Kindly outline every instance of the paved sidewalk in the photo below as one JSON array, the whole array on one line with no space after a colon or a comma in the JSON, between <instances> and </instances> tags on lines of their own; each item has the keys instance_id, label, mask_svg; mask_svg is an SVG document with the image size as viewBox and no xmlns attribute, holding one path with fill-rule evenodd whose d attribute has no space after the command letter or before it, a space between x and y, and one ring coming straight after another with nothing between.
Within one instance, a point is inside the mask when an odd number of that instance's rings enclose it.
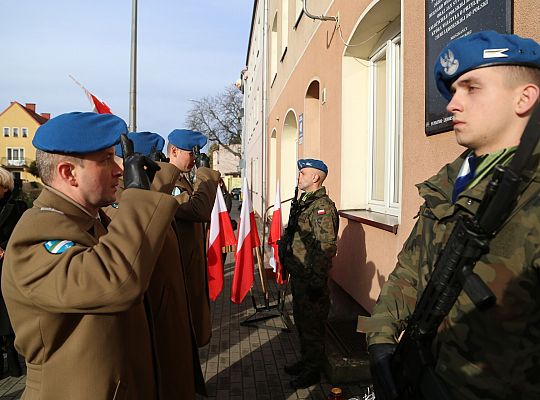
<instances>
[{"instance_id":1,"label":"paved sidewalk","mask_svg":"<svg viewBox=\"0 0 540 400\"><path fill-rule=\"evenodd\" d=\"M282 331L285 325L279 316L246 327L239 324L254 312L249 294L240 306L230 302L230 292L233 264L227 264L225 274L224 291L213 305L213 334L210 344L200 351L201 361L208 389L208 400L244 400L305 399L324 400L330 391L332 385L326 381L323 374L322 383L303 390L294 391L289 385L290 377L283 370L283 365L295 362L299 356L300 348L296 333ZM361 400L366 388L354 385L340 386L346 399L357 395ZM291 297L289 293L285 307L285 312L291 312ZM270 290L274 289L275 285L270 284Z\"/></svg>"}]
</instances>

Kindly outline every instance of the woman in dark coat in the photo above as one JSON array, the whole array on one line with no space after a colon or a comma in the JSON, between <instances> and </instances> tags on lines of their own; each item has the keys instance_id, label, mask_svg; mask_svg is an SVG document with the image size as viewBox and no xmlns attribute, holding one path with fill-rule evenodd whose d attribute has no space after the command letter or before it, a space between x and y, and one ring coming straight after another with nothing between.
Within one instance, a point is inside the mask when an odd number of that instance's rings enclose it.
<instances>
[{"instance_id":1,"label":"woman in dark coat","mask_svg":"<svg viewBox=\"0 0 540 400\"><path fill-rule=\"evenodd\" d=\"M4 257L4 252L7 246L7 243L13 231L15 226L27 207L26 203L20 199L21 182L18 180L16 185L11 173L0 167L0 275ZM0 335L1 339L0 366L0 374L4 376L4 369L3 354L7 352L7 359L8 367L7 374L16 377L21 376L22 372L18 359L18 355L14 347L14 334L4 300L0 292Z\"/></svg>"}]
</instances>

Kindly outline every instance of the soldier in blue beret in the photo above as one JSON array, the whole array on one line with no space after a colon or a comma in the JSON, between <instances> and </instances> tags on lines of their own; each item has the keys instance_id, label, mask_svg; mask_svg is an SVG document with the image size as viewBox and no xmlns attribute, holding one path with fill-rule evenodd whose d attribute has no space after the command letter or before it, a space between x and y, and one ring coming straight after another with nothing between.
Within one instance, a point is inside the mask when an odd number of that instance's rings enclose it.
<instances>
[{"instance_id":1,"label":"soldier in blue beret","mask_svg":"<svg viewBox=\"0 0 540 400\"><path fill-rule=\"evenodd\" d=\"M158 254L155 268L146 293L154 323L154 335L160 372L161 395L163 399L194 399L196 391L204 395L206 389L198 354L198 347L193 334L195 324L189 309L187 285L180 250L180 243L184 244L187 239L178 237L174 218L166 235L164 244ZM155 132L130 132L127 136L133 143L134 150L153 158L160 167L152 181L151 190L166 193L170 195L182 172L169 162L160 162L165 156L161 153L165 140ZM118 202L105 209L107 214L114 222L120 210L125 191L123 181L121 180L116 194ZM123 162L117 155L122 155L122 149L118 144L116 151L118 162ZM163 302L164 293L167 293L167 301Z\"/></svg>"},{"instance_id":2,"label":"soldier in blue beret","mask_svg":"<svg viewBox=\"0 0 540 400\"><path fill-rule=\"evenodd\" d=\"M474 216L486 191L496 165L506 165L513 159L525 128L539 102L540 92L540 46L535 40L489 31L472 34L449 42L437 59L434 71L438 90L448 101L447 110L453 114L453 126L457 142L466 148L463 154L425 182L417 185L425 201L418 214L417 222L398 257L397 266L384 285L370 318L360 318L359 327L367 336L377 398L394 398L396 389L391 379L390 361L397 341L415 307L457 220ZM519 188L520 196L512 213L489 243L489 250L476 262L475 271L496 296L496 304L488 310L479 311L463 291L439 328L434 344L435 372L450 399L525 399L540 398L540 375L538 371L538 356L540 348L540 332L538 328L540 280L539 275L540 204L538 200L540 193L540 148L537 144L525 173L529 175Z\"/></svg>"},{"instance_id":3,"label":"soldier in blue beret","mask_svg":"<svg viewBox=\"0 0 540 400\"><path fill-rule=\"evenodd\" d=\"M206 244L206 223L209 222L220 178L220 173L210 168L208 157L198 151L207 144L207 137L200 132L184 129L175 129L169 134L168 139L167 153L171 164L175 165L182 173L176 184L172 193L179 203L179 208L176 214L176 226L179 238L179 243L187 286L191 314L193 318L195 335L199 347L206 345L210 340L212 330L207 271ZM189 173L196 167L194 183L190 178Z\"/></svg>"},{"instance_id":4,"label":"soldier in blue beret","mask_svg":"<svg viewBox=\"0 0 540 400\"><path fill-rule=\"evenodd\" d=\"M303 193L298 201L293 203L290 214L285 237L279 241L279 254L281 263L290 274L293 299L293 312L301 346L301 359L293 364L285 366L285 373L295 376L289 384L295 389L306 388L319 382L324 363L325 345L324 347L325 330L330 304L328 285L328 273L337 248L336 244L339 222L337 211L334 203L329 197L323 184L328 173L327 165L319 159L300 159L297 163L299 171L298 180L298 187Z\"/></svg>"},{"instance_id":5,"label":"soldier in blue beret","mask_svg":"<svg viewBox=\"0 0 540 400\"><path fill-rule=\"evenodd\" d=\"M168 193L149 191L150 181L146 171L154 171L158 168L151 160L133 151L128 138L122 137L124 158L124 180L126 186L118 213L112 222L100 208L115 201L122 169L114 160L114 146L127 131L126 123L115 115L76 112L57 116L38 128L33 143L36 148L37 167L45 187L30 209L22 216L9 241L3 266L2 291L16 336L15 345L27 362L27 386L22 397L33 397L45 400L76 398L81 400L110 399L113 393L116 397L144 400L157 398L158 392L154 362L156 358L149 318L142 300L147 289L160 251L178 205Z\"/></svg>"},{"instance_id":6,"label":"soldier in blue beret","mask_svg":"<svg viewBox=\"0 0 540 400\"><path fill-rule=\"evenodd\" d=\"M150 156L152 152L160 154L163 150L165 142L164 138L158 134L153 132L143 131L141 132L129 132L127 136L133 143L135 152ZM115 145L115 153L117 157L122 157L122 149L120 144ZM158 156L157 158L162 158Z\"/></svg>"}]
</instances>

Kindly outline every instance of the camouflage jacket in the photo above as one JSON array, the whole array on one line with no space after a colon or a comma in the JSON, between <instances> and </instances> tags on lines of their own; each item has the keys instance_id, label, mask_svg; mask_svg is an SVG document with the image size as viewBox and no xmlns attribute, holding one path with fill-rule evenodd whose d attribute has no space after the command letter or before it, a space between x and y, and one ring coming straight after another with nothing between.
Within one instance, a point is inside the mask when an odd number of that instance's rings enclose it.
<instances>
[{"instance_id":1,"label":"camouflage jacket","mask_svg":"<svg viewBox=\"0 0 540 400\"><path fill-rule=\"evenodd\" d=\"M487 284L497 297L496 305L484 312L478 311L464 292L441 325L434 346L437 373L447 385L453 398L468 399L486 398L495 399L540 398L540 375L538 368L540 361L540 220L540 174L538 169L530 173L522 187L522 193L515 208L496 236L491 240L489 252L481 257L474 270ZM465 157L465 153L452 163L447 165L435 176L417 186L425 201L420 209L417 221L398 258L397 266L383 287L371 318L359 320L359 329L367 333L368 344L396 342L430 276L437 258L455 225L456 217L461 214L475 215L491 174L476 185L460 194L455 205L450 202L454 182Z\"/></svg>"},{"instance_id":2,"label":"camouflage jacket","mask_svg":"<svg viewBox=\"0 0 540 400\"><path fill-rule=\"evenodd\" d=\"M335 205L326 193L326 188L322 187L315 191L306 194L299 200L299 214L297 226L294 232L292 244L292 254L287 254L286 264L294 278L309 279L312 286L324 286L326 282L332 258L336 253L336 242L339 223L337 212Z\"/></svg>"}]
</instances>

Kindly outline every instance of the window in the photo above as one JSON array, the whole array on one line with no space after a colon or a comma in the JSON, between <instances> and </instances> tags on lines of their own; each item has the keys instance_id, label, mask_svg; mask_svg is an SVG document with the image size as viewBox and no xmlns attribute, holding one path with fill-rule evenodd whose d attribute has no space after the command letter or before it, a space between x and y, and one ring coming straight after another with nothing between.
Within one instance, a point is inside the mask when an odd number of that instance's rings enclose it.
<instances>
[{"instance_id":1,"label":"window","mask_svg":"<svg viewBox=\"0 0 540 400\"><path fill-rule=\"evenodd\" d=\"M295 0L295 29L298 25L303 11L303 0Z\"/></svg>"},{"instance_id":2,"label":"window","mask_svg":"<svg viewBox=\"0 0 540 400\"><path fill-rule=\"evenodd\" d=\"M21 128L22 133L22 137L24 138L28 137L28 128Z\"/></svg>"},{"instance_id":3,"label":"window","mask_svg":"<svg viewBox=\"0 0 540 400\"><path fill-rule=\"evenodd\" d=\"M397 216L399 212L401 164L400 83L400 37L399 36L387 41L370 57L369 75L370 87L370 126L369 131L370 153L368 202L372 210Z\"/></svg>"},{"instance_id":4,"label":"window","mask_svg":"<svg viewBox=\"0 0 540 400\"><path fill-rule=\"evenodd\" d=\"M18 137L19 133L19 128L17 127L13 127L13 137Z\"/></svg>"},{"instance_id":5,"label":"window","mask_svg":"<svg viewBox=\"0 0 540 400\"><path fill-rule=\"evenodd\" d=\"M270 67L271 87L274 81L277 74L278 56L278 39L277 24L278 14L276 13L273 20L270 40L271 42L271 46L270 50L271 54Z\"/></svg>"},{"instance_id":6,"label":"window","mask_svg":"<svg viewBox=\"0 0 540 400\"><path fill-rule=\"evenodd\" d=\"M288 21L288 16L289 0L282 0L281 19L281 61L284 58L288 43L288 28L289 30Z\"/></svg>"},{"instance_id":7,"label":"window","mask_svg":"<svg viewBox=\"0 0 540 400\"><path fill-rule=\"evenodd\" d=\"M3 130L3 136L5 137L9 137L10 129L9 127L4 127Z\"/></svg>"},{"instance_id":8,"label":"window","mask_svg":"<svg viewBox=\"0 0 540 400\"><path fill-rule=\"evenodd\" d=\"M24 148L7 148L7 159L8 165L13 166L20 166L24 165Z\"/></svg>"}]
</instances>

